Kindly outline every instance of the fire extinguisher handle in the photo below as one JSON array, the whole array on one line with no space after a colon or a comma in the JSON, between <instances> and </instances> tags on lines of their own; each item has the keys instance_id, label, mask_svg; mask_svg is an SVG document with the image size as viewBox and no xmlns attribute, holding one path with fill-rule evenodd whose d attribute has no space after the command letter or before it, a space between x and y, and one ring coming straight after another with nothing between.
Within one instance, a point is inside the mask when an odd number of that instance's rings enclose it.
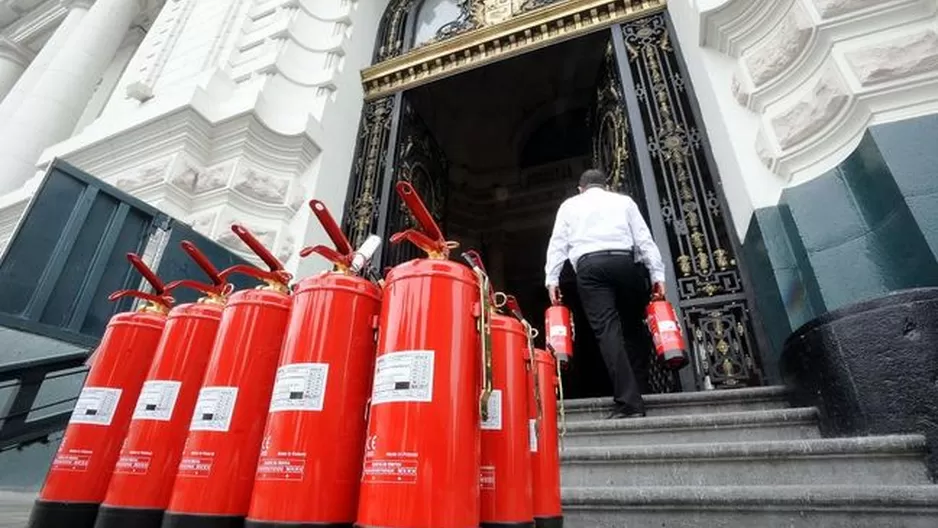
<instances>
[{"instance_id":1,"label":"fire extinguisher handle","mask_svg":"<svg viewBox=\"0 0 938 528\"><path fill-rule=\"evenodd\" d=\"M165 293L158 295L148 293L137 290L127 289L129 290L119 290L112 293L108 296L108 300L114 302L129 297L137 298L148 302L157 305L164 307L168 309L172 306L174 299Z\"/></svg>"},{"instance_id":2,"label":"fire extinguisher handle","mask_svg":"<svg viewBox=\"0 0 938 528\"><path fill-rule=\"evenodd\" d=\"M305 258L315 253L336 265L341 266L346 268L350 266L351 255L347 254L343 254L329 247L320 245L303 248L299 254L301 258Z\"/></svg>"},{"instance_id":3,"label":"fire extinguisher handle","mask_svg":"<svg viewBox=\"0 0 938 528\"><path fill-rule=\"evenodd\" d=\"M143 277L151 286L157 296L162 295L166 290L165 284L163 282L139 256L133 253L129 253L125 256L129 262Z\"/></svg>"},{"instance_id":4,"label":"fire extinguisher handle","mask_svg":"<svg viewBox=\"0 0 938 528\"><path fill-rule=\"evenodd\" d=\"M396 191L402 200L411 212L424 233L431 239L438 242L444 242L444 238L442 232L430 213L426 206L410 183L405 181L399 181L396 186Z\"/></svg>"},{"instance_id":5,"label":"fire extinguisher handle","mask_svg":"<svg viewBox=\"0 0 938 528\"><path fill-rule=\"evenodd\" d=\"M524 317L519 303L514 295L508 294L506 301L506 306L511 313L518 319L523 321Z\"/></svg>"},{"instance_id":6,"label":"fire extinguisher handle","mask_svg":"<svg viewBox=\"0 0 938 528\"><path fill-rule=\"evenodd\" d=\"M231 229L252 251L269 267L271 272L275 272L284 270L283 264L248 230L243 226L239 224L232 224Z\"/></svg>"},{"instance_id":7,"label":"fire extinguisher handle","mask_svg":"<svg viewBox=\"0 0 938 528\"><path fill-rule=\"evenodd\" d=\"M220 287L224 285L225 283L220 274L220 272L211 262L204 253L201 252L195 244L185 239L181 244L182 248L188 255L206 274L214 285Z\"/></svg>"},{"instance_id":8,"label":"fire extinguisher handle","mask_svg":"<svg viewBox=\"0 0 938 528\"><path fill-rule=\"evenodd\" d=\"M336 248L339 254L346 256L351 255L354 251L351 244L332 215L330 213L323 202L319 200L314 199L309 202L310 207Z\"/></svg>"},{"instance_id":9,"label":"fire extinguisher handle","mask_svg":"<svg viewBox=\"0 0 938 528\"><path fill-rule=\"evenodd\" d=\"M167 285L167 291L173 291L179 288L188 288L209 296L222 297L228 295L233 288L230 284L225 284L223 281L221 285L209 284L205 284L197 281L185 279L174 281Z\"/></svg>"}]
</instances>

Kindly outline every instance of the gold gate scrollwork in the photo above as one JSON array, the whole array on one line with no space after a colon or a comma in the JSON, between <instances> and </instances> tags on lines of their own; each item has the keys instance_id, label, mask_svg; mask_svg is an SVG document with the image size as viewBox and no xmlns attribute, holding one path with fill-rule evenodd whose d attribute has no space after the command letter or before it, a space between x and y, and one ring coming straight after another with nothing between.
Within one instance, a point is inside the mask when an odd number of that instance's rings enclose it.
<instances>
[{"instance_id":1,"label":"gold gate scrollwork","mask_svg":"<svg viewBox=\"0 0 938 528\"><path fill-rule=\"evenodd\" d=\"M659 14L624 24L621 28L647 139L647 148L653 163L654 177L677 278L678 298L695 357L701 383L706 387L731 387L760 384L761 374L756 360L756 344L752 337L752 321L733 242L728 231L731 227L723 209L718 189L708 167L701 135L693 114L690 99L664 16Z\"/></svg>"}]
</instances>

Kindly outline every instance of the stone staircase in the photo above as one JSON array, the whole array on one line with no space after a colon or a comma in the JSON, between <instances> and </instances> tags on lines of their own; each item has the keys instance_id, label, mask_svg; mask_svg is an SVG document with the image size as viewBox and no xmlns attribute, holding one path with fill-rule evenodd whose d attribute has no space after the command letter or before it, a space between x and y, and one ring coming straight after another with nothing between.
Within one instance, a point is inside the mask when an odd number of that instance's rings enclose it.
<instances>
[{"instance_id":1,"label":"stone staircase","mask_svg":"<svg viewBox=\"0 0 938 528\"><path fill-rule=\"evenodd\" d=\"M728 527L767 528L938 528L938 487L931 482L924 464L925 442L923 436L909 435L827 439L820 438L815 408L788 408L782 386L738 390L646 396L649 417L614 421L602 419L611 409L610 399L575 400L566 403L566 433L561 454L564 510L567 528L717 528Z\"/></svg>"}]
</instances>

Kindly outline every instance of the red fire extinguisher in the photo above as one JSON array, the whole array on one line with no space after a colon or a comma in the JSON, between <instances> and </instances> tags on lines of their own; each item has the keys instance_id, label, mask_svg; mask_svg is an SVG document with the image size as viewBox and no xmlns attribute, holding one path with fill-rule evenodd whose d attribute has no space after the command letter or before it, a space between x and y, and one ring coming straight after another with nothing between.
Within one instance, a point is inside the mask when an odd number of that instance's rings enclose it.
<instances>
[{"instance_id":1,"label":"red fire extinguisher","mask_svg":"<svg viewBox=\"0 0 938 528\"><path fill-rule=\"evenodd\" d=\"M492 319L493 393L488 421L482 423L481 514L481 527L533 526L534 518L529 422L528 364L526 359L533 348L534 331L522 315L515 297L507 296L503 305L512 316L495 314Z\"/></svg>"},{"instance_id":2,"label":"red fire extinguisher","mask_svg":"<svg viewBox=\"0 0 938 528\"><path fill-rule=\"evenodd\" d=\"M381 303L381 288L351 270L363 271L368 256L354 250L322 202L312 200L310 206L335 245L336 250L321 245L300 251L303 258L315 252L334 263L336 270L304 279L295 287L293 306L271 400L263 444L257 468L247 526L254 528L292 526L351 526L356 517L366 429L365 412L375 360L375 334ZM378 247L370 246L367 252L372 253Z\"/></svg>"},{"instance_id":3,"label":"red fire extinguisher","mask_svg":"<svg viewBox=\"0 0 938 528\"><path fill-rule=\"evenodd\" d=\"M139 394L165 325L167 315L173 302L162 282L137 255L127 254L128 260L151 286L153 293L131 290L121 290L110 295L109 300L114 301L128 297L135 297L145 302L135 311L116 314L110 320L100 343L90 361L90 369L62 440L30 517L28 528L92 527L105 494Z\"/></svg>"},{"instance_id":4,"label":"red fire extinguisher","mask_svg":"<svg viewBox=\"0 0 938 528\"><path fill-rule=\"evenodd\" d=\"M228 297L206 372L194 409L168 508L164 517L163 528L179 528L197 525L234 526L242 524L249 507L257 460L261 447L265 420L291 302L288 285L291 276L274 256L242 226L233 224L232 229L269 267L269 271L246 265L232 266L221 273L222 279L236 273L249 275L266 283L256 289L239 291Z\"/></svg>"},{"instance_id":5,"label":"red fire extinguisher","mask_svg":"<svg viewBox=\"0 0 938 528\"><path fill-rule=\"evenodd\" d=\"M382 307L357 522L361 526L392 528L478 528L480 520L480 419L487 420L491 390L491 360L488 337L488 282L478 270L472 271L462 264L446 260L454 244L445 241L440 230L409 183L399 182L396 189L420 227L393 235L392 244L407 239L428 253L429 258L413 260L396 266L388 273Z\"/></svg>"},{"instance_id":6,"label":"red fire extinguisher","mask_svg":"<svg viewBox=\"0 0 938 528\"><path fill-rule=\"evenodd\" d=\"M560 475L557 400L561 386L556 363L552 354L544 350L536 349L535 354L537 388L542 412L541 418L537 422L537 440L536 449L532 457L532 469L534 484L534 509L535 523L538 528L562 528L563 522L560 494Z\"/></svg>"},{"instance_id":7,"label":"red fire extinguisher","mask_svg":"<svg viewBox=\"0 0 938 528\"><path fill-rule=\"evenodd\" d=\"M658 360L669 369L678 370L688 363L685 340L683 336L682 327L671 304L665 300L657 300L649 303L646 309L646 321L653 340Z\"/></svg>"},{"instance_id":8,"label":"red fire extinguisher","mask_svg":"<svg viewBox=\"0 0 938 528\"><path fill-rule=\"evenodd\" d=\"M574 334L573 320L570 310L566 307L562 305L553 305L548 307L545 314L546 346L555 356L562 366L566 366L573 356L574 350L573 346Z\"/></svg>"},{"instance_id":9,"label":"red fire extinguisher","mask_svg":"<svg viewBox=\"0 0 938 528\"><path fill-rule=\"evenodd\" d=\"M171 310L154 359L136 404L132 420L96 523L95 528L159 528L168 503L197 397L217 332L230 286L224 282L218 271L190 241L184 241L181 246L211 279L211 285L184 279L168 284L167 290L186 286L206 295L194 303L179 305Z\"/></svg>"}]
</instances>

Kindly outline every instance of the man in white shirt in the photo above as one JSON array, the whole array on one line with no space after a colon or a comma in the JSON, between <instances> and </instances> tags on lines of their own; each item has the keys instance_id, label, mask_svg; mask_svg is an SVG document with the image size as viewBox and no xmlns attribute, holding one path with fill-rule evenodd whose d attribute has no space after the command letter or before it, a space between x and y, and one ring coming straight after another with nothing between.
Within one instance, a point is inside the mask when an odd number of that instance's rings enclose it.
<instances>
[{"instance_id":1,"label":"man in white shirt","mask_svg":"<svg viewBox=\"0 0 938 528\"><path fill-rule=\"evenodd\" d=\"M646 389L651 345L644 323L644 312L650 298L663 299L665 294L665 271L661 256L637 205L630 197L606 190L606 175L600 170L586 170L579 179L579 195L566 200L559 208L547 252L545 271L547 287L552 304L561 303L559 278L564 262L569 259L577 275L578 292L614 386L614 409L608 418L623 418L646 415L641 393ZM650 292L642 265L648 270L652 283Z\"/></svg>"}]
</instances>

